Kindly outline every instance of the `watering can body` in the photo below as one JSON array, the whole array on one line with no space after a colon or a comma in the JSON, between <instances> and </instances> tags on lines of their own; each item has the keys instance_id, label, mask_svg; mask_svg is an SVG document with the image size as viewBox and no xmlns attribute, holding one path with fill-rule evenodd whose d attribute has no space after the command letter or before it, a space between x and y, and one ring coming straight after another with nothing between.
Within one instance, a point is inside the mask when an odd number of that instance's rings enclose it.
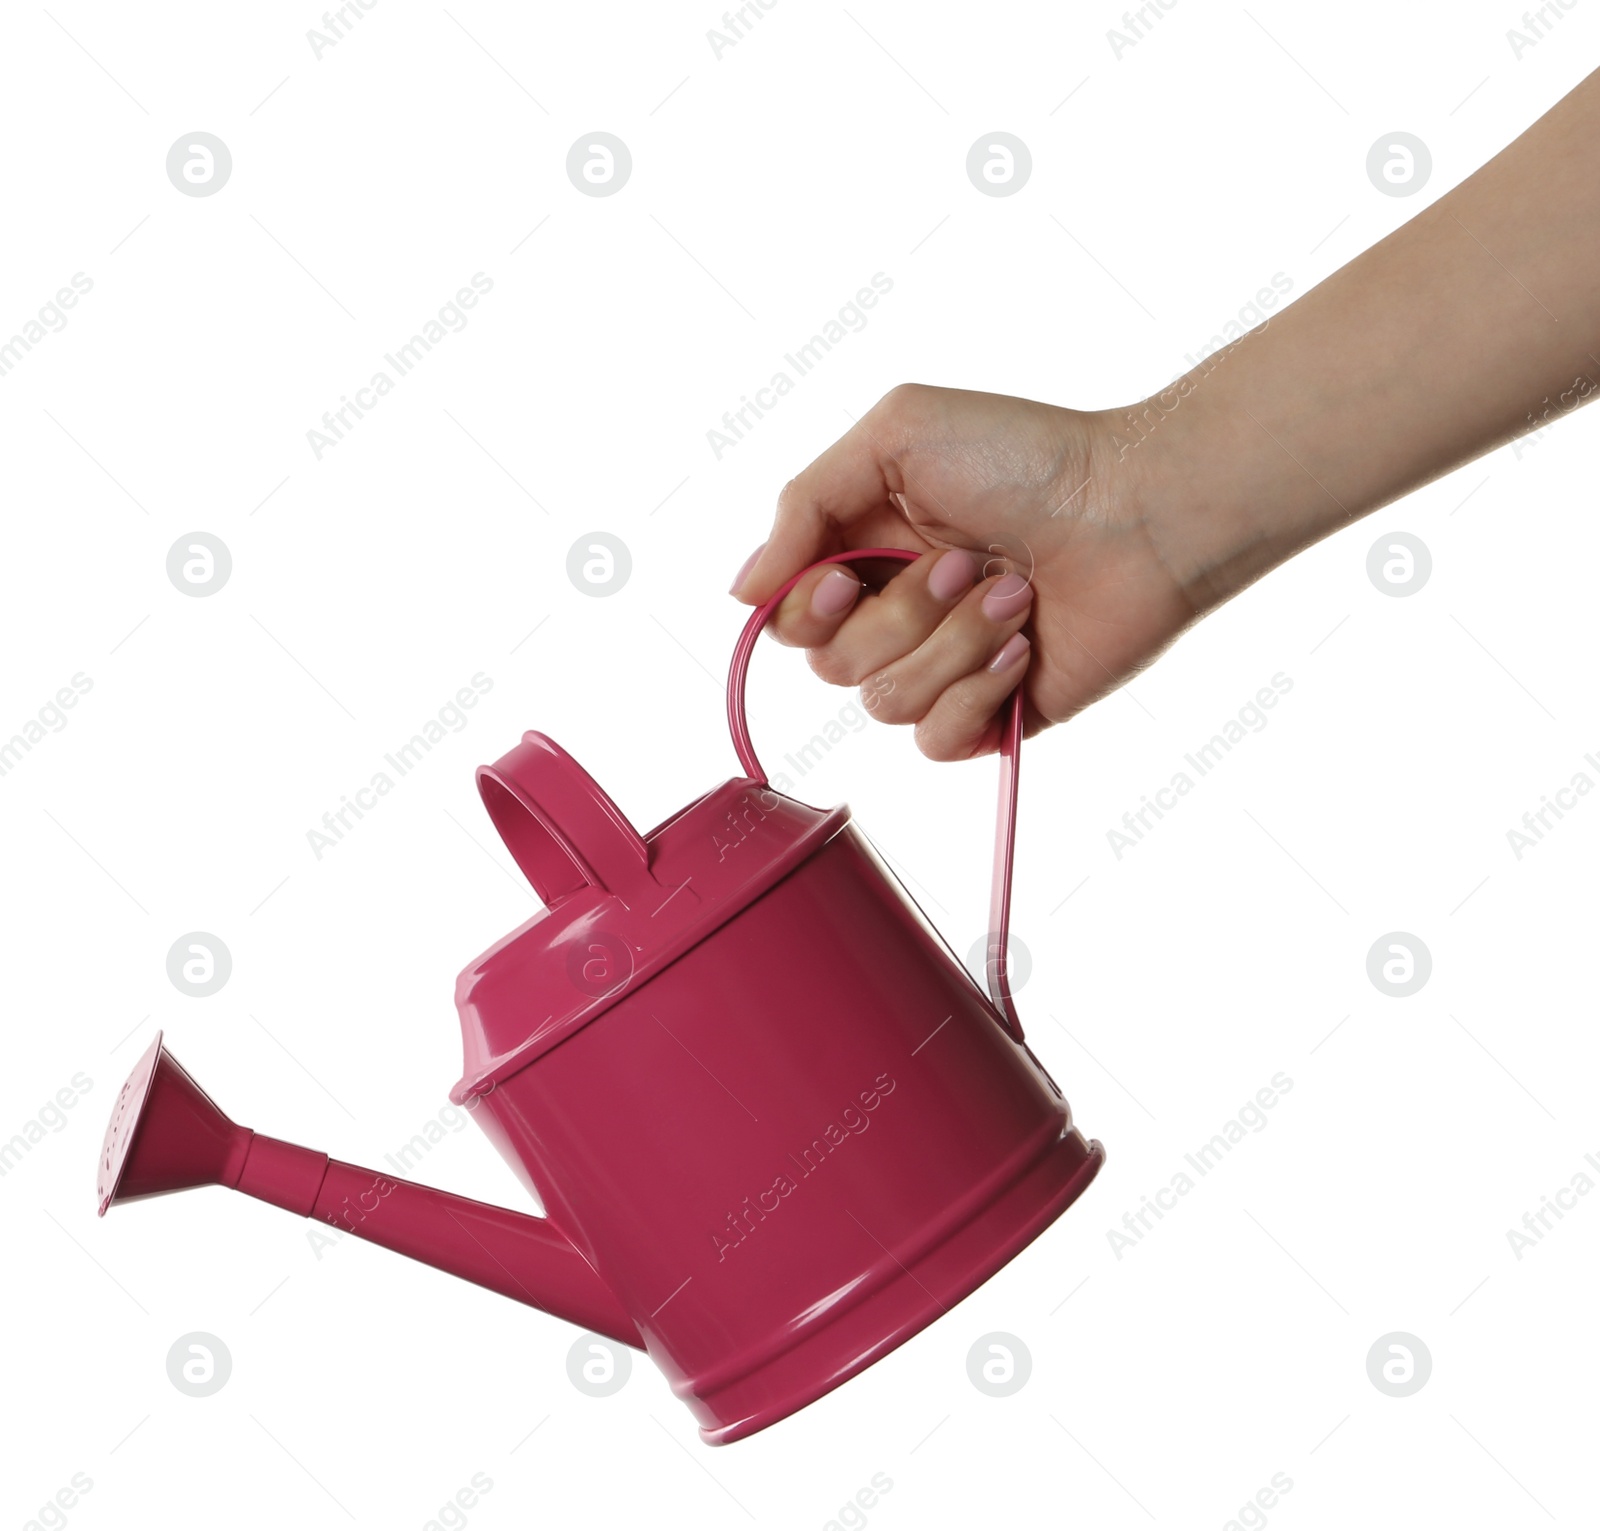
<instances>
[{"instance_id":1,"label":"watering can body","mask_svg":"<svg viewBox=\"0 0 1600 1531\"><path fill-rule=\"evenodd\" d=\"M670 875L628 909L602 894L583 911L567 957L537 984L518 977L520 964L555 966L542 924L562 911L559 904L463 974L459 999L475 1067L454 1092L632 1318L642 1343L695 1414L708 1441L732 1441L782 1417L847 1379L945 1311L1020 1250L1074 1199L1097 1169L1101 1151L1076 1132L1060 1090L1000 1017L843 808L824 815L746 779L712 792L671 825ZM571 989L597 988L590 1019L582 1009L500 1061L473 1043L501 1017L548 1005L568 969ZM653 971L645 969L649 925L667 917L672 896L699 939ZM731 865L769 882L719 923L716 872ZM531 734L523 745L556 763L550 743Z\"/></svg>"},{"instance_id":2,"label":"watering can body","mask_svg":"<svg viewBox=\"0 0 1600 1531\"><path fill-rule=\"evenodd\" d=\"M119 1095L100 1162L100 1205L216 1182L327 1222L649 1352L713 1444L743 1438L821 1397L946 1312L1045 1229L1094 1178L1104 1151L1077 1132L1062 1094L1024 1042L1003 975L1016 764L1001 802L1004 879L997 879L1000 980L986 997L842 806L825 812L771 790L743 732L742 685L750 644L783 591L752 619L735 660L729 712L745 775L726 782L643 836L575 760L537 732L477 775L486 811L546 907L468 966L456 984L466 1069L450 1095L468 1110L546 1213L528 1217L361 1169L232 1124L156 1039ZM1013 705L1009 751L1021 741L1021 699Z\"/></svg>"}]
</instances>

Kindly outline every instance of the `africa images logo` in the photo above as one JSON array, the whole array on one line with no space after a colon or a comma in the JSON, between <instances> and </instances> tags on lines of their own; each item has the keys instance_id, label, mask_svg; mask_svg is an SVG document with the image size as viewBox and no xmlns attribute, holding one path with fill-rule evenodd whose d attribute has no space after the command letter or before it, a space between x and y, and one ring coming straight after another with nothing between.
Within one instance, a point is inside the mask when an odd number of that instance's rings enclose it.
<instances>
[{"instance_id":1,"label":"africa images logo","mask_svg":"<svg viewBox=\"0 0 1600 1531\"><path fill-rule=\"evenodd\" d=\"M873 1088L859 1092L857 1099L844 1107L836 1121L830 1121L814 1139L797 1154L788 1155L798 1171L798 1180L785 1171L779 1171L769 1186L753 1198L746 1196L738 1209L728 1214L723 1228L713 1230L710 1235L721 1262L730 1250L743 1243L768 1215L777 1211L803 1180L820 1170L830 1155L871 1127L870 1115L895 1088L897 1083L886 1072L875 1077Z\"/></svg>"}]
</instances>

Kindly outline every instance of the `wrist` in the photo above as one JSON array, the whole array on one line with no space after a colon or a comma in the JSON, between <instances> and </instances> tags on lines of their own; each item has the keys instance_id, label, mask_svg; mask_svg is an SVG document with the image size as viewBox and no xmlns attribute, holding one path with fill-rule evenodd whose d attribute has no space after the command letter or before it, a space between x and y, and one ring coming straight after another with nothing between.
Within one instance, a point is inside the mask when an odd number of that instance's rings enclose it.
<instances>
[{"instance_id":1,"label":"wrist","mask_svg":"<svg viewBox=\"0 0 1600 1531\"><path fill-rule=\"evenodd\" d=\"M1285 438L1280 412L1253 407L1232 383L1244 370L1229 348L1145 399L1098 415L1104 473L1115 482L1124 514L1135 518L1161 561L1199 615L1213 609L1301 550L1345 524L1362 512L1338 500L1305 464L1304 454ZM1237 370L1231 377L1216 377L1217 369L1231 361Z\"/></svg>"}]
</instances>

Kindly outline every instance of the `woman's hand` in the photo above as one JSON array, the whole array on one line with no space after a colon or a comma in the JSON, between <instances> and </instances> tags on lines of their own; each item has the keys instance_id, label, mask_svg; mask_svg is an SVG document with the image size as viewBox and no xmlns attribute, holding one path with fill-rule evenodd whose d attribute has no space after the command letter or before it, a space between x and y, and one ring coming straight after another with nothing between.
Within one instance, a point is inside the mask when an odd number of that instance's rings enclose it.
<instances>
[{"instance_id":1,"label":"woman's hand","mask_svg":"<svg viewBox=\"0 0 1600 1531\"><path fill-rule=\"evenodd\" d=\"M1069 717L1149 664L1188 624L1306 546L1489 450L1600 396L1600 268L1592 258L1600 220L1600 72L1594 73L1484 167L1280 313L1203 361L1164 391L1126 409L1091 415L1007 397L914 386L897 388L783 490L771 539L734 582L738 598L759 604L802 567L829 553L886 544L926 554L869 596L848 571L810 574L782 604L775 630L781 641L805 647L825 680L863 685L865 702L880 719L915 725L919 747L934 759L962 759L997 747L996 711L1021 678L1030 733Z\"/></svg>"},{"instance_id":2,"label":"woman's hand","mask_svg":"<svg viewBox=\"0 0 1600 1531\"><path fill-rule=\"evenodd\" d=\"M995 750L999 738L998 711L1018 683L1025 684L1028 733L1066 719L1138 672L1213 601L1196 572L1211 561L1144 514L1133 471L1151 452L1120 419L996 395L910 385L896 388L783 490L771 536L738 574L732 592L744 602L759 605L798 570L829 554L862 547L895 546L924 555L869 592L851 567L835 566L808 574L785 599L768 630L786 644L805 648L814 671L830 683L861 686L864 705L881 721L914 725L918 747L933 760L960 760Z\"/></svg>"}]
</instances>

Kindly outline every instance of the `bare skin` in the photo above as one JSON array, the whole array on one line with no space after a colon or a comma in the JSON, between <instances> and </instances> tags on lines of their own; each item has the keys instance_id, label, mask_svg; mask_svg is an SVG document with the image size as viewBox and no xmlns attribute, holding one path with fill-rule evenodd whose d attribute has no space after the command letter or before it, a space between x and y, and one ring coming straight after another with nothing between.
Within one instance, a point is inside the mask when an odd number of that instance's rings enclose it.
<instances>
[{"instance_id":1,"label":"bare skin","mask_svg":"<svg viewBox=\"0 0 1600 1531\"><path fill-rule=\"evenodd\" d=\"M759 605L799 569L832 552L891 545L925 555L875 589L840 569L812 572L786 598L769 630L783 643L805 648L815 672L832 683L858 686L878 719L913 726L919 748L934 760L968 759L998 746L997 711L1019 682L1025 685L1029 733L1066 720L1146 667L1187 627L1299 551L1470 460L1587 402L1600 387L1600 80L1595 73L1474 175L1268 321L1161 392L1126 408L1086 412L1015 398L908 384L895 389L782 490L772 534L732 587L738 600Z\"/></svg>"}]
</instances>

